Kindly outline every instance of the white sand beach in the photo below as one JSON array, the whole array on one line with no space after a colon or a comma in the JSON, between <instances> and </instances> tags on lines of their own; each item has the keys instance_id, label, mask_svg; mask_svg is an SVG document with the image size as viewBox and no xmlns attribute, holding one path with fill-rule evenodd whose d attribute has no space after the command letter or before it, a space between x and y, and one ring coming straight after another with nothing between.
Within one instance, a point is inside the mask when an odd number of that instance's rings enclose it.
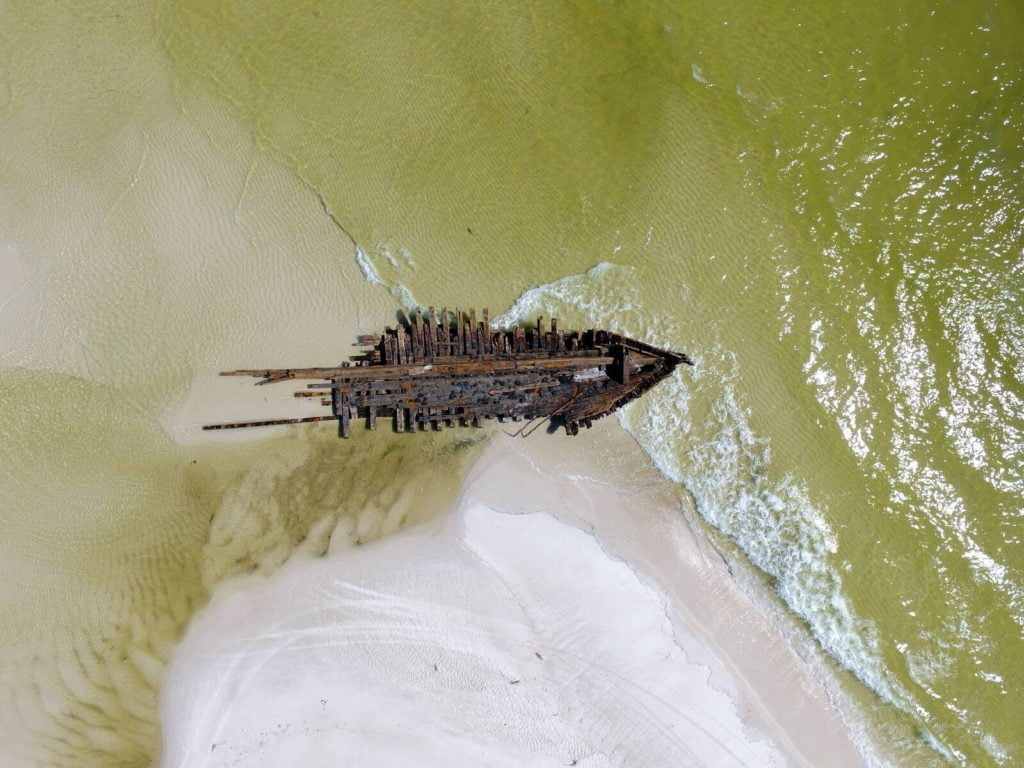
<instances>
[{"instance_id":1,"label":"white sand beach","mask_svg":"<svg viewBox=\"0 0 1024 768\"><path fill-rule=\"evenodd\" d=\"M732 580L720 557L686 526L675 488L649 467L628 434L609 419L582 439L537 435L525 441L498 434L474 467L454 513L376 542L319 558L297 557L268 578L247 577L223 583L190 627L171 664L161 699L164 767L296 765L680 766L860 765L860 758L817 681Z\"/></svg>"}]
</instances>

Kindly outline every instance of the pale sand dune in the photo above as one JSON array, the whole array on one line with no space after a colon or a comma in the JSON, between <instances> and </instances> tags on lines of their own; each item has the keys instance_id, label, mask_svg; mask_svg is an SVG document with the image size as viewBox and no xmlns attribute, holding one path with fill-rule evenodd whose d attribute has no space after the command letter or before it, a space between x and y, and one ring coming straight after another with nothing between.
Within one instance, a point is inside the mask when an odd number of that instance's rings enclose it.
<instances>
[{"instance_id":1,"label":"pale sand dune","mask_svg":"<svg viewBox=\"0 0 1024 768\"><path fill-rule=\"evenodd\" d=\"M338 556L293 561L268 579L247 578L222 586L189 630L170 668L162 698L163 766L378 765L598 766L860 764L856 752L819 688L730 579L719 559L688 532L671 486L643 464L627 435L610 421L576 442L555 435L522 443L499 435L474 469L454 516ZM620 459L608 478L589 478L614 455ZM765 706L794 717L766 715Z\"/></svg>"}]
</instances>

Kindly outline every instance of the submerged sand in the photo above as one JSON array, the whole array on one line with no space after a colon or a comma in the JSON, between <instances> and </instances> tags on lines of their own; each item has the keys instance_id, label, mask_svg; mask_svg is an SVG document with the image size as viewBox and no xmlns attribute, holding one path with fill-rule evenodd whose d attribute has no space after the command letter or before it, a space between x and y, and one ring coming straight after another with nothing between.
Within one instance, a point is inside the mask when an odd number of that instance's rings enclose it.
<instances>
[{"instance_id":1,"label":"submerged sand","mask_svg":"<svg viewBox=\"0 0 1024 768\"><path fill-rule=\"evenodd\" d=\"M445 518L340 555L295 559L270 577L225 582L190 628L172 663L162 698L163 766L335 765L355 760L362 765L722 765L861 765L860 757L818 682L730 577L720 556L686 524L675 489L646 465L633 441L613 422L573 442L559 435L521 441L498 433L472 471L454 512Z\"/></svg>"},{"instance_id":2,"label":"submerged sand","mask_svg":"<svg viewBox=\"0 0 1024 768\"><path fill-rule=\"evenodd\" d=\"M217 377L219 369L269 364L311 365L343 359L355 334L378 330L394 316L394 297L366 282L355 261L354 245L297 177L260 150L254 137L216 102L178 90L146 4L96 4L86 11L43 3L1 10L10 47L1 47L0 218L0 492L4 528L0 564L0 766L136 766L150 764L160 744L156 703L166 664L187 622L220 580L235 574L272 571L298 549L316 553L373 540L445 507L457 492L466 458L475 448L456 435L427 435L414 446L383 433L371 444L339 444L330 428L278 429L252 435L202 434L203 422L309 409L287 392ZM425 501L390 482L398 470L428 497Z\"/></svg>"}]
</instances>

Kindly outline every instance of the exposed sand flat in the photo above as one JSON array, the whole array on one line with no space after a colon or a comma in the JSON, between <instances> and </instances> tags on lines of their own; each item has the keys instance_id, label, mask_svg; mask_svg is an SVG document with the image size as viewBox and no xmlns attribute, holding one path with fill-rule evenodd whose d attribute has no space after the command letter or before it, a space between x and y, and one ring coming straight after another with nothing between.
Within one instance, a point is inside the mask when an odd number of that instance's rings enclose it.
<instances>
[{"instance_id":1,"label":"exposed sand flat","mask_svg":"<svg viewBox=\"0 0 1024 768\"><path fill-rule=\"evenodd\" d=\"M709 686L706 667L691 662L676 644L659 595L641 585L626 565L610 559L590 536L543 513L506 515L471 501L443 530L420 530L346 556L292 568L215 606L186 641L166 692L165 766L336 765L355 760L359 765L634 765L781 764L778 753L769 743L749 741L729 699Z\"/></svg>"},{"instance_id":2,"label":"exposed sand flat","mask_svg":"<svg viewBox=\"0 0 1024 768\"><path fill-rule=\"evenodd\" d=\"M740 588L730 569L702 532L691 529L682 510L690 499L680 498L681 488L665 480L626 432L606 418L579 439L503 439L496 441L478 462L468 482L469 491L483 503L512 512L546 509L563 521L592 532L610 556L624 560L641 581L660 592L676 625L678 642L707 665L713 685L735 697L746 721L768 734L793 764L842 766L864 764L847 728L805 659L800 658L784 638L785 632ZM870 742L857 725L859 739Z\"/></svg>"},{"instance_id":3,"label":"exposed sand flat","mask_svg":"<svg viewBox=\"0 0 1024 768\"><path fill-rule=\"evenodd\" d=\"M163 766L340 765L704 765L861 764L846 733L810 676L735 586L719 560L692 536L679 513L674 488L642 463L630 438L612 422L603 422L593 435L571 441L556 435L522 442L499 435L474 468L454 516L336 556L292 561L268 579L247 578L222 586L191 627L173 660L162 698ZM598 481L598 468L616 455L618 469Z\"/></svg>"}]
</instances>

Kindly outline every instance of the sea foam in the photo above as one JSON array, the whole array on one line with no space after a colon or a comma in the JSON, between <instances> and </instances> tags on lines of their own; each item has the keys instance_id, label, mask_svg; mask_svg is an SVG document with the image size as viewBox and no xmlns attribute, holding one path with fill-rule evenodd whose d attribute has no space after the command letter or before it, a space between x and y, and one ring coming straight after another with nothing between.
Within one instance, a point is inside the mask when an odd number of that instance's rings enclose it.
<instances>
[{"instance_id":1,"label":"sea foam","mask_svg":"<svg viewBox=\"0 0 1024 768\"><path fill-rule=\"evenodd\" d=\"M607 328L659 346L685 350L696 362L695 368L679 369L671 378L622 411L620 419L664 476L688 488L702 517L732 538L754 565L773 579L776 595L805 622L817 642L827 653L889 702L906 709L911 705L903 691L890 683L882 661L877 630L871 621L857 616L845 594L841 573L831 559L837 549L837 536L798 478L773 472L770 443L750 427L749 413L737 391L738 365L732 353L715 343L695 348L691 339L684 338L672 318L652 318L640 309L633 269L604 261L584 273L528 289L495 321L505 326L543 315L573 320L565 325ZM870 746L861 744L865 758L872 762Z\"/></svg>"}]
</instances>

